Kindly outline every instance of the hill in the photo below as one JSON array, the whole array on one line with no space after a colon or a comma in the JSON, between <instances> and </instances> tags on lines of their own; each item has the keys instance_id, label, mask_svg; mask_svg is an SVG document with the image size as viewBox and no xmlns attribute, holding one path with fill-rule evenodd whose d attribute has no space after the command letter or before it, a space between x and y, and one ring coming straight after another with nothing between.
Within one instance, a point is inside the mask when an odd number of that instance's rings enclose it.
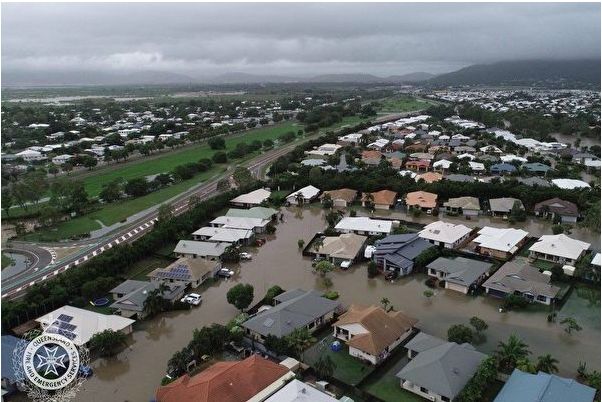
<instances>
[{"instance_id":1,"label":"hill","mask_svg":"<svg viewBox=\"0 0 602 402\"><path fill-rule=\"evenodd\" d=\"M566 87L571 86L600 86L600 60L524 60L522 61L507 61L490 64L483 64L468 66L457 71L437 76L426 81L427 85L436 86L490 85L546 85Z\"/></svg>"}]
</instances>

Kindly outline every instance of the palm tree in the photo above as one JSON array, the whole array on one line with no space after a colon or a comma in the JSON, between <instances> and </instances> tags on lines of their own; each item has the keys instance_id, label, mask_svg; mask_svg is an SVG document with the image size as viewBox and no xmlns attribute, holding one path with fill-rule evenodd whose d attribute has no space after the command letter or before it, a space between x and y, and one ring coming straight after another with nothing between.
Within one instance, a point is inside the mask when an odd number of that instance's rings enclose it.
<instances>
[{"instance_id":1,"label":"palm tree","mask_svg":"<svg viewBox=\"0 0 602 402\"><path fill-rule=\"evenodd\" d=\"M311 334L307 328L297 328L287 336L287 340L289 344L294 350L299 358L302 358L302 354L304 350L308 348L312 343L312 338Z\"/></svg>"},{"instance_id":2,"label":"palm tree","mask_svg":"<svg viewBox=\"0 0 602 402\"><path fill-rule=\"evenodd\" d=\"M551 374L553 373L557 373L558 371L557 363L560 362L549 354L544 354L546 355L539 356L537 362L536 366L536 370Z\"/></svg>"},{"instance_id":3,"label":"palm tree","mask_svg":"<svg viewBox=\"0 0 602 402\"><path fill-rule=\"evenodd\" d=\"M143 304L143 310L146 315L147 316L151 317L163 311L164 302L163 295L164 288L162 289L160 285L158 288L153 290L149 292L146 299Z\"/></svg>"},{"instance_id":4,"label":"palm tree","mask_svg":"<svg viewBox=\"0 0 602 402\"><path fill-rule=\"evenodd\" d=\"M320 236L320 237L317 238L312 245L312 247L316 253L317 253L324 243L324 238Z\"/></svg>"},{"instance_id":5,"label":"palm tree","mask_svg":"<svg viewBox=\"0 0 602 402\"><path fill-rule=\"evenodd\" d=\"M372 193L366 193L364 197L364 204L369 210L373 210L374 208L374 197Z\"/></svg>"},{"instance_id":6,"label":"palm tree","mask_svg":"<svg viewBox=\"0 0 602 402\"><path fill-rule=\"evenodd\" d=\"M386 297L383 297L380 302L382 306L382 308L386 311L389 304L390 304L390 300Z\"/></svg>"},{"instance_id":7,"label":"palm tree","mask_svg":"<svg viewBox=\"0 0 602 402\"><path fill-rule=\"evenodd\" d=\"M520 340L515 334L511 335L506 343L499 341L498 348L495 353L498 359L499 364L502 371L509 373L516 367L517 362L521 359L526 358L531 353L525 343Z\"/></svg>"},{"instance_id":8,"label":"palm tree","mask_svg":"<svg viewBox=\"0 0 602 402\"><path fill-rule=\"evenodd\" d=\"M304 198L302 193L300 192L295 195L295 201L296 201L298 206L301 207L304 203Z\"/></svg>"},{"instance_id":9,"label":"palm tree","mask_svg":"<svg viewBox=\"0 0 602 402\"><path fill-rule=\"evenodd\" d=\"M336 367L335 363L332 360L328 355L324 355L319 358L320 359L316 362L314 367L318 375L322 378L328 378L332 376Z\"/></svg>"},{"instance_id":10,"label":"palm tree","mask_svg":"<svg viewBox=\"0 0 602 402\"><path fill-rule=\"evenodd\" d=\"M523 372L528 373L534 374L538 371L537 370L536 366L527 358L521 358L523 359L519 359L516 363L516 369L517 369Z\"/></svg>"}]
</instances>

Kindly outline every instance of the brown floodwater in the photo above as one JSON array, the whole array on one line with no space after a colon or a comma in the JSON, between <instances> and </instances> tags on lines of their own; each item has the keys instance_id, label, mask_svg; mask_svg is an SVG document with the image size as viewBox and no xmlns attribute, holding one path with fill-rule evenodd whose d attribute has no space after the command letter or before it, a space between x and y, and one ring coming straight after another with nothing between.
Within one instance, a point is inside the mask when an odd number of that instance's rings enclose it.
<instances>
[{"instance_id":1,"label":"brown floodwater","mask_svg":"<svg viewBox=\"0 0 602 402\"><path fill-rule=\"evenodd\" d=\"M190 311L168 313L149 321L138 323L128 348L114 358L93 361L94 376L87 381L77 397L76 401L150 401L165 372L168 359L190 341L193 329L216 322L225 323L237 314L237 310L226 302L226 291L238 282L251 283L255 288L255 301L260 300L271 285L279 285L284 288L322 289L322 283L312 271L310 259L302 256L297 244L297 239L304 239L307 244L317 231L323 230L326 226L321 209L314 207L300 211L296 206L283 210L285 222L279 224L276 233L267 244L253 251L253 260L237 265L237 273L233 279L220 282L204 291L202 305ZM590 369L600 369L600 322L580 322L584 330L571 336L565 333L560 325L548 323L544 312L515 312L503 314L498 312L499 300L486 297L471 297L440 288L430 302L423 296L425 275L415 274L392 283L386 282L381 278L367 279L365 264L357 264L346 272L338 270L329 274L334 284L332 289L340 292L342 304L379 304L382 297L387 297L394 307L419 319L419 327L434 336L445 337L449 325L460 323L467 324L470 317L477 316L488 322L487 341L476 348L485 352L492 352L500 340L506 340L510 334L516 334L529 345L534 356L549 352L560 361L560 374L573 376L580 361L586 361ZM548 233L539 222L528 222L526 226L543 232ZM477 220L467 222L477 224ZM507 225L502 220L499 225Z\"/></svg>"}]
</instances>

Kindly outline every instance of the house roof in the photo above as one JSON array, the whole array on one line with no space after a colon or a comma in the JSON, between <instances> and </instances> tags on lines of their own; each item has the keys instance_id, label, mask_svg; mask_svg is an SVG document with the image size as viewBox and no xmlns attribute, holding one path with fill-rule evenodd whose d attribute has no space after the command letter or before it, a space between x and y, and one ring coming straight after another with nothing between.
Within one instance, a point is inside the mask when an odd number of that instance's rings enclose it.
<instances>
[{"instance_id":1,"label":"house roof","mask_svg":"<svg viewBox=\"0 0 602 402\"><path fill-rule=\"evenodd\" d=\"M411 266L413 264L413 260L423 251L434 246L427 241L419 237L418 234L412 233L410 234L390 235L376 242L376 247L374 251L375 258L384 258L390 263L402 268Z\"/></svg>"},{"instance_id":2,"label":"house roof","mask_svg":"<svg viewBox=\"0 0 602 402\"><path fill-rule=\"evenodd\" d=\"M405 348L412 351L416 352L420 352L448 343L444 340L425 333L421 331L413 337L410 341L406 343Z\"/></svg>"},{"instance_id":3,"label":"house roof","mask_svg":"<svg viewBox=\"0 0 602 402\"><path fill-rule=\"evenodd\" d=\"M269 198L271 194L271 192L262 188L255 190L245 194L240 195L231 200L231 203L249 204L258 205Z\"/></svg>"},{"instance_id":4,"label":"house roof","mask_svg":"<svg viewBox=\"0 0 602 402\"><path fill-rule=\"evenodd\" d=\"M305 200L306 199L312 199L317 196L320 192L321 191L317 188L311 185L304 187L290 194L285 198L290 199L294 199L297 195L298 194L302 194Z\"/></svg>"},{"instance_id":5,"label":"house roof","mask_svg":"<svg viewBox=\"0 0 602 402\"><path fill-rule=\"evenodd\" d=\"M274 215L278 213L276 209L265 207L258 206L256 207L252 207L248 209L231 208L226 212L225 216L229 217L252 218L265 220L269 220Z\"/></svg>"},{"instance_id":6,"label":"house roof","mask_svg":"<svg viewBox=\"0 0 602 402\"><path fill-rule=\"evenodd\" d=\"M485 248L497 250L505 252L515 253L517 250L517 245L528 236L528 232L519 229L509 228L495 228L486 226L479 230L478 235L473 241L474 242Z\"/></svg>"},{"instance_id":7,"label":"house roof","mask_svg":"<svg viewBox=\"0 0 602 402\"><path fill-rule=\"evenodd\" d=\"M501 163L495 164L490 167L490 171L503 172L513 172L517 170L515 166L509 163L503 162L505 163Z\"/></svg>"},{"instance_id":8,"label":"house roof","mask_svg":"<svg viewBox=\"0 0 602 402\"><path fill-rule=\"evenodd\" d=\"M558 287L550 285L550 277L542 273L536 268L525 263L519 265L519 260L507 262L503 265L490 277L485 282L482 286L507 293L512 293L516 291L523 293L529 293L535 295L543 295L551 298L555 297L560 289Z\"/></svg>"},{"instance_id":9,"label":"house roof","mask_svg":"<svg viewBox=\"0 0 602 402\"><path fill-rule=\"evenodd\" d=\"M368 332L354 335L347 343L350 346L372 355L377 356L381 353L403 334L416 325L418 320L399 311L385 312L382 308L377 306L363 307L352 305L347 312L340 316L338 320L334 325L341 327L342 326L352 324L359 324Z\"/></svg>"},{"instance_id":10,"label":"house roof","mask_svg":"<svg viewBox=\"0 0 602 402\"><path fill-rule=\"evenodd\" d=\"M480 210L480 206L479 199L475 197L465 196L466 197L451 198L443 204L445 207L454 208L461 208L464 210Z\"/></svg>"},{"instance_id":11,"label":"house roof","mask_svg":"<svg viewBox=\"0 0 602 402\"><path fill-rule=\"evenodd\" d=\"M370 160L375 159L380 160L382 156L382 152L375 150L363 150L361 156L362 160Z\"/></svg>"},{"instance_id":12,"label":"house roof","mask_svg":"<svg viewBox=\"0 0 602 402\"><path fill-rule=\"evenodd\" d=\"M435 208L437 205L437 199L438 195L433 193L422 191L417 191L415 192L411 192L406 194L405 202L406 200L406 205L411 206L418 206L422 208Z\"/></svg>"},{"instance_id":13,"label":"house roof","mask_svg":"<svg viewBox=\"0 0 602 402\"><path fill-rule=\"evenodd\" d=\"M286 300L269 309L255 315L243 323L242 326L251 330L264 336L271 335L282 337L288 335L296 329L305 326L339 307L339 303L322 297L320 293L314 290L307 291L297 290L293 290L295 297Z\"/></svg>"},{"instance_id":14,"label":"house roof","mask_svg":"<svg viewBox=\"0 0 602 402\"><path fill-rule=\"evenodd\" d=\"M591 264L594 265L601 266L601 255L600 253L596 253L592 259Z\"/></svg>"},{"instance_id":15,"label":"house roof","mask_svg":"<svg viewBox=\"0 0 602 402\"><path fill-rule=\"evenodd\" d=\"M531 172L541 172L545 173L553 168L545 164L538 162L534 162L536 163L527 163L523 165L522 164L522 168Z\"/></svg>"},{"instance_id":16,"label":"house roof","mask_svg":"<svg viewBox=\"0 0 602 402\"><path fill-rule=\"evenodd\" d=\"M453 243L470 233L473 230L461 224L456 224L440 221L436 221L425 226L423 230L419 232L419 236L426 239L446 243Z\"/></svg>"},{"instance_id":17,"label":"house roof","mask_svg":"<svg viewBox=\"0 0 602 402\"><path fill-rule=\"evenodd\" d=\"M521 200L514 198L506 197L504 198L500 198L490 199L489 202L491 211L496 212L510 212L513 207L515 202L519 202L521 207L524 211L524 207Z\"/></svg>"},{"instance_id":18,"label":"house roof","mask_svg":"<svg viewBox=\"0 0 602 402\"><path fill-rule=\"evenodd\" d=\"M446 281L464 286L469 286L474 283L477 279L490 270L492 264L483 261L465 258L464 257L448 258L440 257L427 265L427 268L436 270L447 274L445 278Z\"/></svg>"},{"instance_id":19,"label":"house roof","mask_svg":"<svg viewBox=\"0 0 602 402\"><path fill-rule=\"evenodd\" d=\"M321 245L317 252L319 254L326 254L332 258L349 259L349 260L353 259L358 255L367 239L367 236L362 236L352 233L348 233L346 234L342 234L337 237L328 237L324 238L322 246Z\"/></svg>"},{"instance_id":20,"label":"house roof","mask_svg":"<svg viewBox=\"0 0 602 402\"><path fill-rule=\"evenodd\" d=\"M589 243L573 239L563 234L556 235L544 235L540 237L538 241L529 248L529 251L532 251L572 259L576 259L580 256L582 252L590 248L591 244Z\"/></svg>"},{"instance_id":21,"label":"house roof","mask_svg":"<svg viewBox=\"0 0 602 402\"><path fill-rule=\"evenodd\" d=\"M76 345L83 345L87 343L94 334L101 332L107 329L111 329L115 331L121 331L134 323L134 320L115 315L107 315L67 305L66 305L40 317L35 320L41 324L44 332L51 333L57 333L65 336L72 340Z\"/></svg>"},{"instance_id":22,"label":"house roof","mask_svg":"<svg viewBox=\"0 0 602 402\"><path fill-rule=\"evenodd\" d=\"M144 304L150 292L159 288L160 283L156 282L140 281L127 280L117 287L111 290L111 293L117 293L125 295L118 299L110 306L112 308L140 312L144 310ZM171 301L175 300L183 291L184 286L171 283L162 294L163 299ZM129 282L136 282L136 284L128 283ZM131 290L125 292L128 288Z\"/></svg>"},{"instance_id":23,"label":"house roof","mask_svg":"<svg viewBox=\"0 0 602 402\"><path fill-rule=\"evenodd\" d=\"M169 384L159 387L156 393L157 402L179 402L183 401L196 402L211 402L215 401L226 402L245 402L284 376L289 372L287 368L257 355L253 355L241 361L226 361L216 363L192 377L186 374Z\"/></svg>"},{"instance_id":24,"label":"house roof","mask_svg":"<svg viewBox=\"0 0 602 402\"><path fill-rule=\"evenodd\" d=\"M282 388L264 401L267 402L338 402L341 401L321 391L310 385L296 379L295 378Z\"/></svg>"},{"instance_id":25,"label":"house roof","mask_svg":"<svg viewBox=\"0 0 602 402\"><path fill-rule=\"evenodd\" d=\"M579 211L577 205L569 201L566 201L556 197L551 199L540 202L534 205L534 212L540 212L546 207L551 212L559 215L570 216L579 216Z\"/></svg>"},{"instance_id":26,"label":"house roof","mask_svg":"<svg viewBox=\"0 0 602 402\"><path fill-rule=\"evenodd\" d=\"M212 242L235 243L241 240L249 238L253 236L253 231L249 229L238 229L223 227L203 227L192 233L193 235L200 236L205 236L209 237L208 241Z\"/></svg>"},{"instance_id":27,"label":"house roof","mask_svg":"<svg viewBox=\"0 0 602 402\"><path fill-rule=\"evenodd\" d=\"M422 174L421 174L416 177L416 181L420 180L421 179L425 181L427 183L431 183L439 181L443 178L442 174L435 172L426 172Z\"/></svg>"},{"instance_id":28,"label":"house roof","mask_svg":"<svg viewBox=\"0 0 602 402\"><path fill-rule=\"evenodd\" d=\"M467 175L461 174L449 174L444 177L445 180L457 182L473 182L475 181L475 177Z\"/></svg>"},{"instance_id":29,"label":"house roof","mask_svg":"<svg viewBox=\"0 0 602 402\"><path fill-rule=\"evenodd\" d=\"M516 368L496 397L494 402L513 402L519 400L523 402L563 402L567 401L576 402L593 402L596 393L595 389L580 383L573 379L569 379L541 372L537 374L525 373Z\"/></svg>"},{"instance_id":30,"label":"house roof","mask_svg":"<svg viewBox=\"0 0 602 402\"><path fill-rule=\"evenodd\" d=\"M184 240L180 240L177 244L174 250L174 253L179 254L192 254L200 256L206 256L219 257L223 254L225 250L229 245L228 243L220 243L200 241Z\"/></svg>"},{"instance_id":31,"label":"house roof","mask_svg":"<svg viewBox=\"0 0 602 402\"><path fill-rule=\"evenodd\" d=\"M379 205L391 205L395 203L397 194L396 192L384 189L386 190L381 190L376 192L368 193L362 193L362 201L364 202L368 200L368 194L372 194L374 204Z\"/></svg>"},{"instance_id":32,"label":"house roof","mask_svg":"<svg viewBox=\"0 0 602 402\"><path fill-rule=\"evenodd\" d=\"M323 199L326 195L330 195L332 200L343 200L349 203L354 201L357 196L358 191L351 189L343 188L341 189L324 191L320 198Z\"/></svg>"},{"instance_id":33,"label":"house roof","mask_svg":"<svg viewBox=\"0 0 602 402\"><path fill-rule=\"evenodd\" d=\"M147 275L150 277L162 280L176 280L190 282L195 282L201 279L206 275L213 272L217 266L217 262L199 258L192 258L184 257L163 268L157 268Z\"/></svg>"},{"instance_id":34,"label":"house roof","mask_svg":"<svg viewBox=\"0 0 602 402\"><path fill-rule=\"evenodd\" d=\"M427 349L419 353L400 371L395 375L400 379L409 381L440 395L453 399L460 393L466 384L473 376L481 362L485 359L486 355L477 351L471 346L467 344L461 345L451 342L446 343Z\"/></svg>"},{"instance_id":35,"label":"house roof","mask_svg":"<svg viewBox=\"0 0 602 402\"><path fill-rule=\"evenodd\" d=\"M553 185L555 185L560 188L563 189L570 189L568 190L583 188L590 188L591 186L587 183L581 180L571 179L552 179L551 181Z\"/></svg>"},{"instance_id":36,"label":"house roof","mask_svg":"<svg viewBox=\"0 0 602 402\"><path fill-rule=\"evenodd\" d=\"M335 230L344 231L357 231L376 232L383 233L387 234L391 232L392 228L392 221L368 218L369 217L345 217L339 221L335 227Z\"/></svg>"}]
</instances>

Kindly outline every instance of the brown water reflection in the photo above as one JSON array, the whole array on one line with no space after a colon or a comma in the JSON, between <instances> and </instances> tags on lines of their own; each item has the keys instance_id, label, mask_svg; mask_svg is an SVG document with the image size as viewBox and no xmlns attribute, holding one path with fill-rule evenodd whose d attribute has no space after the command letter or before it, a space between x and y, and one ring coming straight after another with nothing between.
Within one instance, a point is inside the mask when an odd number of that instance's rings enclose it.
<instances>
[{"instance_id":1,"label":"brown water reflection","mask_svg":"<svg viewBox=\"0 0 602 402\"><path fill-rule=\"evenodd\" d=\"M322 212L319 208L306 209L300 217L297 207L284 210L285 223L279 224L277 232L267 244L253 251L254 260L240 264L237 274L232 280L220 282L204 291L202 305L189 312L172 312L147 322L139 323L132 337L132 345L113 359L97 359L93 364L95 373L78 395L77 401L149 401L164 374L168 359L190 341L193 329L216 322L224 323L237 314L237 310L226 302L226 291L237 282L251 283L255 288L255 300L259 300L270 286L277 284L285 288L321 288L321 283L311 269L311 260L302 257L296 241L303 238L307 244L316 232L325 228ZM561 326L547 323L545 313L522 313L500 314L497 309L499 302L494 299L483 297L472 298L453 292L438 289L433 300L427 301L423 295L425 275L414 275L390 284L380 278L367 280L365 265L357 265L347 272L337 271L332 273L333 289L339 291L342 303L378 304L382 297L387 297L395 307L418 318L422 329L434 335L444 337L449 326L456 323L467 323L470 316L479 316L489 323L488 340L477 348L490 353L500 340L504 340L512 333L518 334L531 348L534 355L549 353L560 360L561 374L573 375L580 361L587 361L588 367L600 369L600 335L599 324L581 323L584 329L571 337L564 333ZM525 224L532 233L536 229L545 230L540 222L529 222Z\"/></svg>"}]
</instances>

